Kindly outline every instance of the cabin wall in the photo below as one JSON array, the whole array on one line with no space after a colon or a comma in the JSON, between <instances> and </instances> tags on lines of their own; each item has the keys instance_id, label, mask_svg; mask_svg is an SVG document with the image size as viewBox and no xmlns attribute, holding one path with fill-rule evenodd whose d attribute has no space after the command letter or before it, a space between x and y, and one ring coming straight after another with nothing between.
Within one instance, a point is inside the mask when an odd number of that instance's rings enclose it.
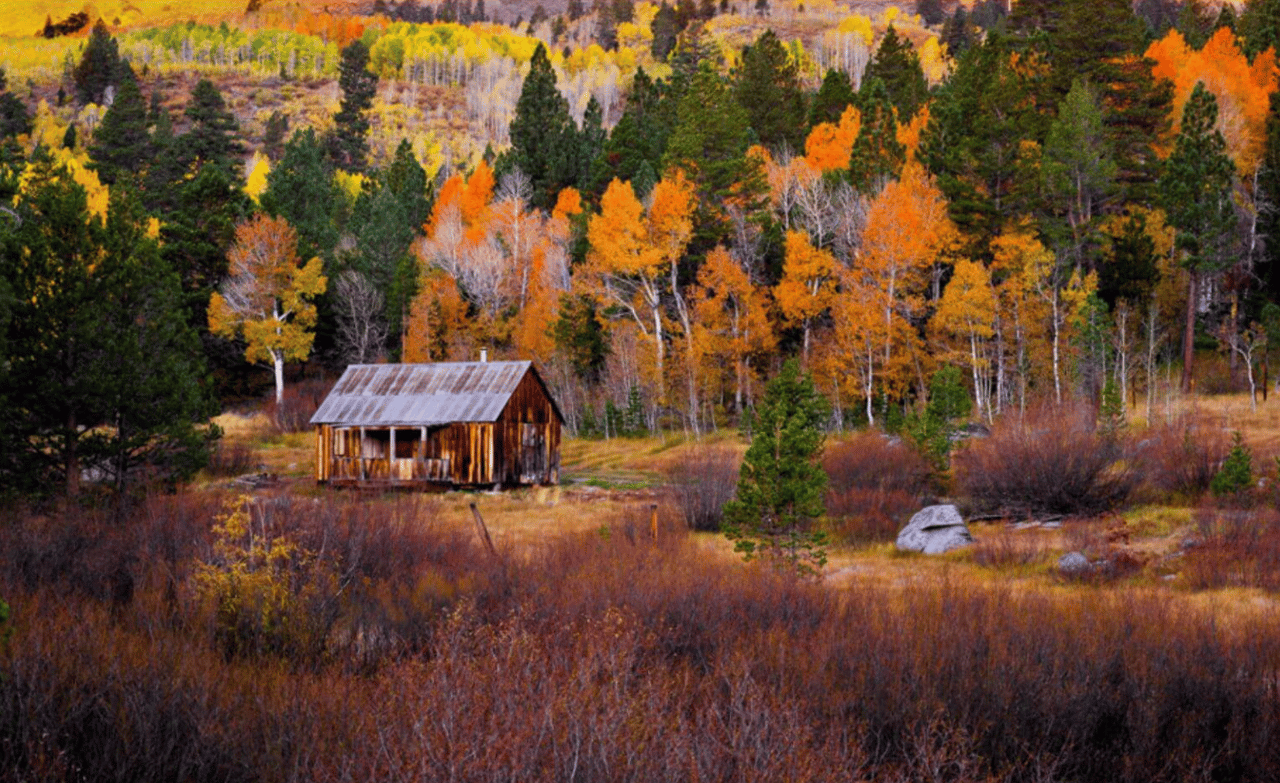
<instances>
[{"instance_id":1,"label":"cabin wall","mask_svg":"<svg viewBox=\"0 0 1280 783\"><path fill-rule=\"evenodd\" d=\"M415 482L460 486L558 484L561 437L561 421L547 391L535 372L526 372L495 423L459 422L431 427L372 427L317 425L316 472L317 481L356 485L367 484L407 485Z\"/></svg>"},{"instance_id":2,"label":"cabin wall","mask_svg":"<svg viewBox=\"0 0 1280 783\"><path fill-rule=\"evenodd\" d=\"M494 484L494 425L486 423L455 423L443 426L429 427L394 427L394 456L392 452L392 427L339 427L324 425L317 427L317 481L346 483L421 482L460 485Z\"/></svg>"},{"instance_id":3,"label":"cabin wall","mask_svg":"<svg viewBox=\"0 0 1280 783\"><path fill-rule=\"evenodd\" d=\"M560 420L545 388L533 372L524 376L495 425L497 469L496 481L504 485L558 484L561 429Z\"/></svg>"}]
</instances>

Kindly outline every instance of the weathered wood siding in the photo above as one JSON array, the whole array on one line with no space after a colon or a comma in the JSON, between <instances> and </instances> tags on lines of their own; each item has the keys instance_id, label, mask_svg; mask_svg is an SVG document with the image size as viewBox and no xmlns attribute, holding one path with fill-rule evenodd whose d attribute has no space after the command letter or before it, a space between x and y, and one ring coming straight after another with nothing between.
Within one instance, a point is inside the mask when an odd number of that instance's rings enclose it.
<instances>
[{"instance_id":1,"label":"weathered wood siding","mask_svg":"<svg viewBox=\"0 0 1280 783\"><path fill-rule=\"evenodd\" d=\"M561 428L559 418L547 391L535 373L531 372L524 376L497 421L496 448L500 469L496 480L503 485L558 484Z\"/></svg>"},{"instance_id":2,"label":"weathered wood siding","mask_svg":"<svg viewBox=\"0 0 1280 783\"><path fill-rule=\"evenodd\" d=\"M388 425L363 427L322 424L316 426L316 479L321 482L357 486L410 486L414 484L460 486L558 484L561 420L549 395L535 371L524 375L495 422L459 422L435 426Z\"/></svg>"}]
</instances>

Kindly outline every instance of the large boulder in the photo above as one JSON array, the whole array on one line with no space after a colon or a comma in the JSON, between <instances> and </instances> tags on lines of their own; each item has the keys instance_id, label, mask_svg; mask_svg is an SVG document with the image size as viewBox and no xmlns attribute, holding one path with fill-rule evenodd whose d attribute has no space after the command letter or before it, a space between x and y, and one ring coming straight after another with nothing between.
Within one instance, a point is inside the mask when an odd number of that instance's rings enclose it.
<instances>
[{"instance_id":1,"label":"large boulder","mask_svg":"<svg viewBox=\"0 0 1280 783\"><path fill-rule=\"evenodd\" d=\"M934 555L973 544L973 539L963 519L954 505L947 504L925 507L914 515L909 522L900 532L896 541L896 549Z\"/></svg>"}]
</instances>

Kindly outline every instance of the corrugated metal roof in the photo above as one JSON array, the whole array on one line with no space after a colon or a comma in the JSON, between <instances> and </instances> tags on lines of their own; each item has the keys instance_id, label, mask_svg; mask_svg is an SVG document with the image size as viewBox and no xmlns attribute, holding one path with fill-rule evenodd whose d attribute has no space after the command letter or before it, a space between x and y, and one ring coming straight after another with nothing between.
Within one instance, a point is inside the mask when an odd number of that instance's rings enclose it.
<instances>
[{"instance_id":1,"label":"corrugated metal roof","mask_svg":"<svg viewBox=\"0 0 1280 783\"><path fill-rule=\"evenodd\" d=\"M491 422L497 419L531 365L530 361L496 361L420 364L350 365L311 419L311 423L357 426L415 426L445 424L452 422Z\"/></svg>"}]
</instances>

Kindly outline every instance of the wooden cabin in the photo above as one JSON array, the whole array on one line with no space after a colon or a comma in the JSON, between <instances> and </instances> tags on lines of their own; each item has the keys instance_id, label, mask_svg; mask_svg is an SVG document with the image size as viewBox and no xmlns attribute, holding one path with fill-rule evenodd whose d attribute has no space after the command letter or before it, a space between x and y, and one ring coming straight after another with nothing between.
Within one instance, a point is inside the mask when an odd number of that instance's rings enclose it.
<instances>
[{"instance_id":1,"label":"wooden cabin","mask_svg":"<svg viewBox=\"0 0 1280 783\"><path fill-rule=\"evenodd\" d=\"M310 421L316 428L316 475L318 482L339 486L440 488L558 484L560 442L563 417L531 361L481 362L359 365L349 366Z\"/></svg>"}]
</instances>

